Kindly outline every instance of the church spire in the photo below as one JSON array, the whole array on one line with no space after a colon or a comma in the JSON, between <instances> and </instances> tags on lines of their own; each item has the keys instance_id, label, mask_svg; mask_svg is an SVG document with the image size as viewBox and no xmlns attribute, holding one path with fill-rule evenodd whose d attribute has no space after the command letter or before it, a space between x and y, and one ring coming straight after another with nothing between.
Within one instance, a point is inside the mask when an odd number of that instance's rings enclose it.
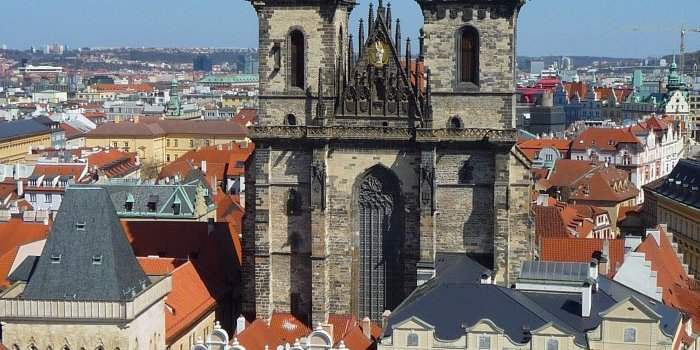
<instances>
[{"instance_id":1,"label":"church spire","mask_svg":"<svg viewBox=\"0 0 700 350\"><path fill-rule=\"evenodd\" d=\"M396 20L395 37L395 42L396 50L400 55L401 51L401 43L402 39L401 36L400 19L397 18Z\"/></svg>"},{"instance_id":2,"label":"church spire","mask_svg":"<svg viewBox=\"0 0 700 350\"><path fill-rule=\"evenodd\" d=\"M386 19L385 21L389 35L391 33L392 21L392 12L391 3L388 3L387 6L386 15Z\"/></svg>"},{"instance_id":3,"label":"church spire","mask_svg":"<svg viewBox=\"0 0 700 350\"><path fill-rule=\"evenodd\" d=\"M372 33L372 29L374 24L374 8L373 3L370 3L369 6L368 25L368 29L369 33Z\"/></svg>"},{"instance_id":4,"label":"church spire","mask_svg":"<svg viewBox=\"0 0 700 350\"><path fill-rule=\"evenodd\" d=\"M359 36L358 40L359 42L358 57L362 57L363 53L363 49L365 44L365 33L364 28L363 19L359 19Z\"/></svg>"}]
</instances>

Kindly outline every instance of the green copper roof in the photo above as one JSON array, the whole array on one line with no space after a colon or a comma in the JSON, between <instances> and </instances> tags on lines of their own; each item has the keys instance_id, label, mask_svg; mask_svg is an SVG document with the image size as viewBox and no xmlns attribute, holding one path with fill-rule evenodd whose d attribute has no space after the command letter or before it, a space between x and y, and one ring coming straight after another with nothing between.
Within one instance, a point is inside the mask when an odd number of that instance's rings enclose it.
<instances>
[{"instance_id":1,"label":"green copper roof","mask_svg":"<svg viewBox=\"0 0 700 350\"><path fill-rule=\"evenodd\" d=\"M258 75L254 74L241 74L237 75L210 75L203 78L198 83L211 84L230 84L253 83L258 83Z\"/></svg>"}]
</instances>

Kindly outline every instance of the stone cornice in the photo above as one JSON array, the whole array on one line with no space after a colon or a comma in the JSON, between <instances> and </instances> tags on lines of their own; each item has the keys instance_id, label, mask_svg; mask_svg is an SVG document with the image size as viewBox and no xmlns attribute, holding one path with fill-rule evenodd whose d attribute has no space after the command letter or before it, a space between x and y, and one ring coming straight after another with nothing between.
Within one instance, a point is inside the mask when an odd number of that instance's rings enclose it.
<instances>
[{"instance_id":1,"label":"stone cornice","mask_svg":"<svg viewBox=\"0 0 700 350\"><path fill-rule=\"evenodd\" d=\"M516 140L516 129L484 129L480 128L458 129L418 129L408 128L372 127L330 126L326 127L314 126L253 126L251 130L252 140L257 141L268 141L301 140L325 142L332 141L342 141L346 140L355 141L381 142L386 141L414 141L418 143L444 143L467 142L486 142L504 145L514 144Z\"/></svg>"}]
</instances>

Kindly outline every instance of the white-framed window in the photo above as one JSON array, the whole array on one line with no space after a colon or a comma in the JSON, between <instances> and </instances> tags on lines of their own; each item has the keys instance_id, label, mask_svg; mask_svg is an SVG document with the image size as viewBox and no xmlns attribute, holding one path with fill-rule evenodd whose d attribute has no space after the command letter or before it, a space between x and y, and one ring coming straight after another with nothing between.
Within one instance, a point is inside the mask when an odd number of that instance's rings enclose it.
<instances>
[{"instance_id":1,"label":"white-framed window","mask_svg":"<svg viewBox=\"0 0 700 350\"><path fill-rule=\"evenodd\" d=\"M406 340L406 346L415 347L417 347L419 344L419 339L418 334L412 332L408 334Z\"/></svg>"},{"instance_id":2,"label":"white-framed window","mask_svg":"<svg viewBox=\"0 0 700 350\"><path fill-rule=\"evenodd\" d=\"M491 348L491 340L490 336L486 335L481 335L480 337L479 335L479 340L478 349L481 350L490 350Z\"/></svg>"},{"instance_id":3,"label":"white-framed window","mask_svg":"<svg viewBox=\"0 0 700 350\"><path fill-rule=\"evenodd\" d=\"M546 346L546 350L559 350L559 342L557 339L551 338L547 340Z\"/></svg>"},{"instance_id":4,"label":"white-framed window","mask_svg":"<svg viewBox=\"0 0 700 350\"><path fill-rule=\"evenodd\" d=\"M636 341L636 329L634 328L625 328L624 331L624 339L623 339L625 343L635 343Z\"/></svg>"},{"instance_id":5,"label":"white-framed window","mask_svg":"<svg viewBox=\"0 0 700 350\"><path fill-rule=\"evenodd\" d=\"M36 203L37 200L36 195L35 193L30 193L29 196L29 201L33 203Z\"/></svg>"},{"instance_id":6,"label":"white-framed window","mask_svg":"<svg viewBox=\"0 0 700 350\"><path fill-rule=\"evenodd\" d=\"M52 195L50 194L45 194L45 203L52 203Z\"/></svg>"}]
</instances>

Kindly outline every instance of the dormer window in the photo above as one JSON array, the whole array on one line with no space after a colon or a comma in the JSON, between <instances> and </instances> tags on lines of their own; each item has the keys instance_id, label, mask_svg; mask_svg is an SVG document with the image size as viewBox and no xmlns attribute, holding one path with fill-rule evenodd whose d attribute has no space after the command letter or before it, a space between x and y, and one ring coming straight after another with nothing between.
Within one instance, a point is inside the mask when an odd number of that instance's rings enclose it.
<instances>
[{"instance_id":1,"label":"dormer window","mask_svg":"<svg viewBox=\"0 0 700 350\"><path fill-rule=\"evenodd\" d=\"M51 255L50 259L52 264L59 264L61 261L61 254L53 254L55 255Z\"/></svg>"},{"instance_id":2,"label":"dormer window","mask_svg":"<svg viewBox=\"0 0 700 350\"><path fill-rule=\"evenodd\" d=\"M134 198L132 194L130 192L127 196L127 198L124 206L126 211L130 212L133 211L134 202Z\"/></svg>"},{"instance_id":3,"label":"dormer window","mask_svg":"<svg viewBox=\"0 0 700 350\"><path fill-rule=\"evenodd\" d=\"M173 207L172 205L173 211L173 215L180 215L181 209L181 202L179 197L176 197L173 203Z\"/></svg>"},{"instance_id":4,"label":"dormer window","mask_svg":"<svg viewBox=\"0 0 700 350\"><path fill-rule=\"evenodd\" d=\"M551 338L553 339L547 339L546 350L559 350L559 341L556 339Z\"/></svg>"},{"instance_id":5,"label":"dormer window","mask_svg":"<svg viewBox=\"0 0 700 350\"><path fill-rule=\"evenodd\" d=\"M92 264L95 265L101 265L102 263L102 259L103 259L102 255L94 255L92 258Z\"/></svg>"},{"instance_id":6,"label":"dormer window","mask_svg":"<svg viewBox=\"0 0 700 350\"><path fill-rule=\"evenodd\" d=\"M150 212L155 212L157 208L158 198L158 196L156 195L150 195L148 201L147 205L149 213Z\"/></svg>"},{"instance_id":7,"label":"dormer window","mask_svg":"<svg viewBox=\"0 0 700 350\"><path fill-rule=\"evenodd\" d=\"M77 231L85 231L86 223L87 222L81 221L77 222L76 222L75 226Z\"/></svg>"}]
</instances>

